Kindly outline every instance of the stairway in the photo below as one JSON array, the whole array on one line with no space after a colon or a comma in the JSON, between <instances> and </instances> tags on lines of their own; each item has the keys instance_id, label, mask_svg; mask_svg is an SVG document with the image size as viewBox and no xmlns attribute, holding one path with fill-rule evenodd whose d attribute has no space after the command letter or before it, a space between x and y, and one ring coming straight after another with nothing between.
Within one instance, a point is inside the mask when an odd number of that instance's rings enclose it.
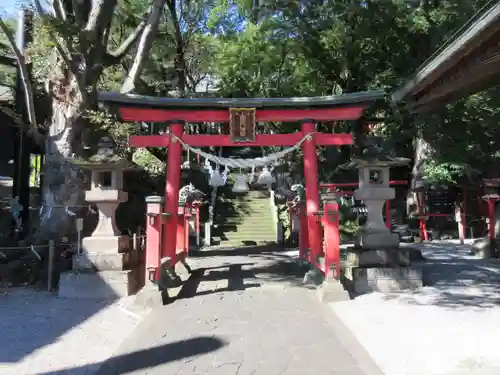
<instances>
[{"instance_id":1,"label":"stairway","mask_svg":"<svg viewBox=\"0 0 500 375\"><path fill-rule=\"evenodd\" d=\"M215 221L213 230L212 245L219 247L236 247L262 245L276 242L276 225L273 219L268 191L251 191L247 194L243 195L236 195L226 190L217 203L215 209Z\"/></svg>"}]
</instances>

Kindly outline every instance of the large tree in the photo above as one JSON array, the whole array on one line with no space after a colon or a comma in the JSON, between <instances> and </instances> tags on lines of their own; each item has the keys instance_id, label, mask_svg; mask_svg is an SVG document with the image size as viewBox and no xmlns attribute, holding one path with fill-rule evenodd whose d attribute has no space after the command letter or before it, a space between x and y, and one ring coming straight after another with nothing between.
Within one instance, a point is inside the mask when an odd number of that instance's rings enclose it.
<instances>
[{"instance_id":1,"label":"large tree","mask_svg":"<svg viewBox=\"0 0 500 375\"><path fill-rule=\"evenodd\" d=\"M33 0L36 13L36 37L30 52L30 58L34 65L35 76L44 81L47 92L52 101L52 114L45 140L45 151L43 201L47 208L43 210L37 238L63 235L70 230L67 210L63 207L84 205L84 175L72 162L71 158L83 156L85 144L100 127L93 115L98 108L98 87L105 71L119 64L134 51L134 56L121 88L122 93L133 91L149 54L166 0L153 0L144 14L136 14L133 9L145 3L139 0L85 0L81 1L61 0L52 0L50 10L38 0ZM121 26L115 19L125 19L136 28L128 35L124 36L117 49L110 49L112 37ZM26 67L27 58L14 45L12 36L5 27L4 32L8 35L19 64ZM34 112L30 110L28 116L32 133L39 134L39 127L44 125L37 122ZM25 79L29 107L33 105L33 91Z\"/></svg>"}]
</instances>

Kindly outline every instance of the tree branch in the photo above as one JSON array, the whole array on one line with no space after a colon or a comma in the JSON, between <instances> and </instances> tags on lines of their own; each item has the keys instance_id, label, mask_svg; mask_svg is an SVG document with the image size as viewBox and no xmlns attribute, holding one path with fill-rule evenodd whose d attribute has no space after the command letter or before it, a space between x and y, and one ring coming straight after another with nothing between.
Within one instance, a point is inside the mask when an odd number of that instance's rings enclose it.
<instances>
[{"instance_id":1,"label":"tree branch","mask_svg":"<svg viewBox=\"0 0 500 375\"><path fill-rule=\"evenodd\" d=\"M185 97L186 85L186 71L185 48L184 41L180 25L179 20L180 15L177 13L176 8L175 0L168 0L167 4L169 9L172 21L174 28L174 33L176 53L175 66L177 74L178 83L178 87L181 97Z\"/></svg>"},{"instance_id":2,"label":"tree branch","mask_svg":"<svg viewBox=\"0 0 500 375\"><path fill-rule=\"evenodd\" d=\"M17 46L13 35L1 16L0 17L0 28L6 36L11 47L15 55L19 71L23 85L23 90L25 95L25 99L27 108L28 120L30 124L30 129L35 135L38 134L37 129L37 124L34 101L34 93L26 63L25 57L21 52Z\"/></svg>"},{"instance_id":3,"label":"tree branch","mask_svg":"<svg viewBox=\"0 0 500 375\"><path fill-rule=\"evenodd\" d=\"M67 17L65 9L61 0L53 0L52 3L52 7L56 16L59 20L63 22L67 20Z\"/></svg>"},{"instance_id":4,"label":"tree branch","mask_svg":"<svg viewBox=\"0 0 500 375\"><path fill-rule=\"evenodd\" d=\"M103 35L105 30L110 24L114 11L119 0L92 0L92 6L90 12L89 18L85 27L86 40L91 41L95 41Z\"/></svg>"},{"instance_id":5,"label":"tree branch","mask_svg":"<svg viewBox=\"0 0 500 375\"><path fill-rule=\"evenodd\" d=\"M55 47L59 54L66 64L69 69L71 65L70 62L71 58L68 55L59 42L57 35L51 29L49 32L52 37L55 44ZM41 5L39 0L34 0L35 7L38 13L41 17L49 17Z\"/></svg>"},{"instance_id":6,"label":"tree branch","mask_svg":"<svg viewBox=\"0 0 500 375\"><path fill-rule=\"evenodd\" d=\"M112 65L116 64L128 54L139 38L144 30L147 24L147 19L143 19L136 28L120 46L114 51L107 53L105 57L106 65Z\"/></svg>"},{"instance_id":7,"label":"tree branch","mask_svg":"<svg viewBox=\"0 0 500 375\"><path fill-rule=\"evenodd\" d=\"M140 38L136 55L126 78L122 85L120 92L123 93L128 93L134 90L135 83L142 71L142 69L150 51L160 18L162 9L164 8L166 0L154 0L154 2L145 27Z\"/></svg>"}]
</instances>

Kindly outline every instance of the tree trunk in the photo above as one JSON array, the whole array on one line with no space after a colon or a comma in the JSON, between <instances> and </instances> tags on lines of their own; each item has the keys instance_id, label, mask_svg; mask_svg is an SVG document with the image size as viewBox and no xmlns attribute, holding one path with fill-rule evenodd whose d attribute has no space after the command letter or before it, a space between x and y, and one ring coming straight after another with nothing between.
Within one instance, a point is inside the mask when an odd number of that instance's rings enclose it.
<instances>
[{"instance_id":1,"label":"tree trunk","mask_svg":"<svg viewBox=\"0 0 500 375\"><path fill-rule=\"evenodd\" d=\"M85 201L85 173L68 160L81 152L80 135L84 121L82 117L84 106L81 94L73 94L65 100L59 95L53 96L51 124L45 147L45 160L43 176L43 205L41 209L39 226L34 234L34 240L38 242L50 238L59 239L70 236L75 233L75 222L74 217L81 217L88 212L88 208L84 207Z\"/></svg>"},{"instance_id":2,"label":"tree trunk","mask_svg":"<svg viewBox=\"0 0 500 375\"><path fill-rule=\"evenodd\" d=\"M422 138L417 138L414 143L414 164L412 172L412 182L411 189L409 189L409 195L407 199L407 211L408 213L412 212L417 215L422 215L425 211L425 165L432 153L432 149L428 142L427 142Z\"/></svg>"}]
</instances>

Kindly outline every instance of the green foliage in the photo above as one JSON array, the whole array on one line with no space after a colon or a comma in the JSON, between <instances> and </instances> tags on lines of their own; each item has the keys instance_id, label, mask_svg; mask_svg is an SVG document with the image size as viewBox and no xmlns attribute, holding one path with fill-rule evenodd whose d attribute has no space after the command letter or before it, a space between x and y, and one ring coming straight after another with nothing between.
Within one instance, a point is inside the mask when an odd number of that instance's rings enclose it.
<instances>
[{"instance_id":1,"label":"green foliage","mask_svg":"<svg viewBox=\"0 0 500 375\"><path fill-rule=\"evenodd\" d=\"M0 65L0 85L13 86L15 82L15 70L13 67L2 65ZM7 37L2 33L0 33L0 56L14 57L14 55L8 41ZM14 33L15 26L15 22L11 19L3 19L8 28Z\"/></svg>"},{"instance_id":2,"label":"green foliage","mask_svg":"<svg viewBox=\"0 0 500 375\"><path fill-rule=\"evenodd\" d=\"M140 148L142 149L137 149L133 156L132 161L136 164L141 167L147 172L149 176L156 177L163 175L165 173L166 167L164 163L162 162L151 153L148 150Z\"/></svg>"},{"instance_id":3,"label":"green foliage","mask_svg":"<svg viewBox=\"0 0 500 375\"><path fill-rule=\"evenodd\" d=\"M451 0L409 2L405 0L375 1L329 0L325 1L277 0L198 0L184 1L168 0L155 42L138 85L138 92L151 95L169 96L173 95L190 96L204 90L207 79L218 83L218 95L232 97L270 97L328 95L380 88L390 91L399 85L470 17L488 0L469 1ZM464 99L432 116L417 117L385 104L373 109L372 114L386 119L377 132L384 137L387 148L397 155L412 157L412 140L417 136L423 136L436 151L425 168L430 181L451 183L478 173L493 174L500 172L497 167L500 131L497 124L500 119L500 90L494 89ZM34 74L40 82L53 75L55 35L72 41L76 49L81 47L80 32L69 21L61 24L39 17L36 21L36 37L29 50L29 59L34 62ZM150 2L143 0L120 0L113 21L108 43L110 51L116 49L138 25ZM105 67L99 82L99 89L117 91L131 63L133 48L119 64ZM105 115L92 113L92 122L113 135L123 147L124 155L132 156L126 145L127 136L136 130L128 125L115 123ZM330 180L336 173L336 166L344 156L321 150L321 177ZM349 129L350 123L319 124L324 131L344 131ZM298 124L268 124L275 131L291 132ZM0 69L0 81L12 73ZM149 157L141 154L139 159L149 165ZM3 47L0 38L0 54Z\"/></svg>"}]
</instances>

